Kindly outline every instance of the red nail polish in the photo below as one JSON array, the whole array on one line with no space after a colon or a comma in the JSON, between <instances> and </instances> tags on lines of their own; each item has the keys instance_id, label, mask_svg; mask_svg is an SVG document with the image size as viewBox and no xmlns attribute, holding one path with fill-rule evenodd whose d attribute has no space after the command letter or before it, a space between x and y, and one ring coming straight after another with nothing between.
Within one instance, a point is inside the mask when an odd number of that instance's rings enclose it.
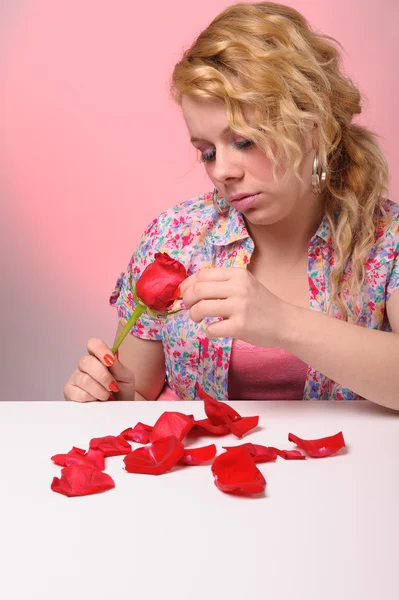
<instances>
[{"instance_id":1,"label":"red nail polish","mask_svg":"<svg viewBox=\"0 0 399 600\"><path fill-rule=\"evenodd\" d=\"M119 392L119 389L117 385L113 380L109 386L109 389L114 392L116 393Z\"/></svg>"},{"instance_id":2,"label":"red nail polish","mask_svg":"<svg viewBox=\"0 0 399 600\"><path fill-rule=\"evenodd\" d=\"M110 354L106 354L104 357L104 362L105 362L107 366L112 366L114 364L115 360Z\"/></svg>"}]
</instances>

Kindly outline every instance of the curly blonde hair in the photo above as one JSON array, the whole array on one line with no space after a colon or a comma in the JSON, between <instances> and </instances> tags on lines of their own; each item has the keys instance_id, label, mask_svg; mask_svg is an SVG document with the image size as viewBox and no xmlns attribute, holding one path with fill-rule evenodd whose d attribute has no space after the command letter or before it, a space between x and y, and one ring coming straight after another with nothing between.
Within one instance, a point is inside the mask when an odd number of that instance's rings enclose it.
<instances>
[{"instance_id":1,"label":"curly blonde hair","mask_svg":"<svg viewBox=\"0 0 399 600\"><path fill-rule=\"evenodd\" d=\"M331 299L329 307L336 303L342 319L356 321L356 298L365 280L365 264L374 242L379 218L384 215L383 203L388 184L388 167L374 135L370 130L352 122L353 117L361 113L361 94L352 81L342 73L336 39L314 32L305 18L293 8L270 2L252 4L238 3L228 7L202 32L174 67L171 83L171 94L180 106L183 94L218 100L224 102L230 127L239 134L252 140L263 149L273 165L273 172L282 159L286 159L287 171L299 177L298 169L302 159L301 140L310 129L317 126L319 164L327 172L325 213L331 229L334 252L334 265L330 278ZM244 110L251 107L251 125L245 117ZM351 276L343 276L349 263Z\"/></svg>"}]
</instances>

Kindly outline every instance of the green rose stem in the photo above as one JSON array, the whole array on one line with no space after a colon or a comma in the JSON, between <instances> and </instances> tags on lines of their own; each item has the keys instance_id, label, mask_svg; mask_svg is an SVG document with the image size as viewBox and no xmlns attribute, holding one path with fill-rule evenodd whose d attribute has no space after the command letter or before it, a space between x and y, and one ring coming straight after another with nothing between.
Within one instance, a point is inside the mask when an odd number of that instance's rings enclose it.
<instances>
[{"instance_id":1,"label":"green rose stem","mask_svg":"<svg viewBox=\"0 0 399 600\"><path fill-rule=\"evenodd\" d=\"M147 310L147 306L141 303L138 303L131 317L127 322L112 348L111 350L113 354L117 351L121 344L132 328L141 315Z\"/></svg>"}]
</instances>

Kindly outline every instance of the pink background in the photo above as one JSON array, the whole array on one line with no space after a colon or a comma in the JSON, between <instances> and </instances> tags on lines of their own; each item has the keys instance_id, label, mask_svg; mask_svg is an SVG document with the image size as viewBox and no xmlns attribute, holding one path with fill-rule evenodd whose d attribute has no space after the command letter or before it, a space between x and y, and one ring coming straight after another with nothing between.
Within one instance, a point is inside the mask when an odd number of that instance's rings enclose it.
<instances>
[{"instance_id":1,"label":"pink background","mask_svg":"<svg viewBox=\"0 0 399 600\"><path fill-rule=\"evenodd\" d=\"M174 64L193 39L229 2L218 0L174 0L150 2L87 0L9 0L0 6L2 44L0 68L1 83L6 93L0 126L3 173L1 248L3 260L1 330L3 334L1 360L3 400L62 400L62 388L84 351L87 338L94 335L112 343L117 322L116 313L107 303L119 273L124 270L144 228L161 210L212 188L190 145L180 111L169 98L168 83ZM366 96L361 122L371 126L379 135L391 169L390 197L398 202L399 186L397 137L399 133L398 107L399 5L397 0L382 0L377 4L368 0L291 0L291 5L303 12L318 30L335 37L345 46L344 66Z\"/></svg>"}]
</instances>

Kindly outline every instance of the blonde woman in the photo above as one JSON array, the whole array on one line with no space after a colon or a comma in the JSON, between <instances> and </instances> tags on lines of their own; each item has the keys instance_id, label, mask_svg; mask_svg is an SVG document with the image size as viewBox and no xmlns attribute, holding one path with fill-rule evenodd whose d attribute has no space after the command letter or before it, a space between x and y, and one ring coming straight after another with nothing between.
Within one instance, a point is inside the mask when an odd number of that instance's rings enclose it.
<instances>
[{"instance_id":1,"label":"blonde woman","mask_svg":"<svg viewBox=\"0 0 399 600\"><path fill-rule=\"evenodd\" d=\"M124 400L153 400L158 398L197 399L198 384L216 399L310 399L355 400L361 398L399 410L399 206L386 198L388 176L386 162L371 132L352 121L361 111L359 90L340 70L340 55L332 38L314 33L302 14L286 6L266 2L257 4L236 4L227 8L200 34L173 70L171 91L182 112L192 144L198 151L214 190L163 212L148 227L110 299L120 315L117 336L135 308L131 287L156 252L165 252L184 263L191 276L181 286L182 299L176 302L177 312L160 321L143 314L124 342L117 357L100 339L89 339L87 351L64 388L65 399L82 402L114 398Z\"/></svg>"}]
</instances>

